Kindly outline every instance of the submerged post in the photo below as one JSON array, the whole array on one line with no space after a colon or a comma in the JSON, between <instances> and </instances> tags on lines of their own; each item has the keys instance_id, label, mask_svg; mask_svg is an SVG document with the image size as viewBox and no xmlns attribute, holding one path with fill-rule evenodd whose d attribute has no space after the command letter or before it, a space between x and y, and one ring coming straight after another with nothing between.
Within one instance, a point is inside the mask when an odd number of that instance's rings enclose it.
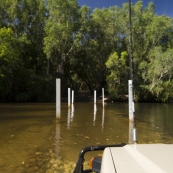
<instances>
[{"instance_id":1,"label":"submerged post","mask_svg":"<svg viewBox=\"0 0 173 173\"><path fill-rule=\"evenodd\" d=\"M60 118L61 114L61 80L60 79L56 79L56 118Z\"/></svg>"},{"instance_id":2,"label":"submerged post","mask_svg":"<svg viewBox=\"0 0 173 173\"><path fill-rule=\"evenodd\" d=\"M94 90L94 104L96 104L96 90Z\"/></svg>"},{"instance_id":3,"label":"submerged post","mask_svg":"<svg viewBox=\"0 0 173 173\"><path fill-rule=\"evenodd\" d=\"M74 102L74 90L72 90L72 105Z\"/></svg>"},{"instance_id":4,"label":"submerged post","mask_svg":"<svg viewBox=\"0 0 173 173\"><path fill-rule=\"evenodd\" d=\"M70 96L71 90L72 89L68 88L68 106L70 109Z\"/></svg>"}]
</instances>

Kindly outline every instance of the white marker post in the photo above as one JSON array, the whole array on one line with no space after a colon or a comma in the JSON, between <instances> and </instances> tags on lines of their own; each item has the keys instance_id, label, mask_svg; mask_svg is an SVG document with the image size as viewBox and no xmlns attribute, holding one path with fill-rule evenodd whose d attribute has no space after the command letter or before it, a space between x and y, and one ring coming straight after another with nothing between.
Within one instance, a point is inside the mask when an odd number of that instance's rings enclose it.
<instances>
[{"instance_id":1,"label":"white marker post","mask_svg":"<svg viewBox=\"0 0 173 173\"><path fill-rule=\"evenodd\" d=\"M56 118L60 118L61 114L61 80L60 79L56 79Z\"/></svg>"},{"instance_id":2,"label":"white marker post","mask_svg":"<svg viewBox=\"0 0 173 173\"><path fill-rule=\"evenodd\" d=\"M133 85L132 80L128 80L128 86L129 100L129 119L130 121L134 121L134 109L133 94Z\"/></svg>"},{"instance_id":3,"label":"white marker post","mask_svg":"<svg viewBox=\"0 0 173 173\"><path fill-rule=\"evenodd\" d=\"M102 88L102 97L103 107L104 109L104 88Z\"/></svg>"},{"instance_id":4,"label":"white marker post","mask_svg":"<svg viewBox=\"0 0 173 173\"><path fill-rule=\"evenodd\" d=\"M74 90L72 90L72 105L74 102Z\"/></svg>"},{"instance_id":5,"label":"white marker post","mask_svg":"<svg viewBox=\"0 0 173 173\"><path fill-rule=\"evenodd\" d=\"M133 99L133 85L132 80L130 80L128 81L129 97L129 143L132 143L132 140L134 144L135 143L137 142L137 133L135 121L135 113L134 115L135 111L135 107Z\"/></svg>"},{"instance_id":6,"label":"white marker post","mask_svg":"<svg viewBox=\"0 0 173 173\"><path fill-rule=\"evenodd\" d=\"M94 104L96 104L96 90L94 90Z\"/></svg>"},{"instance_id":7,"label":"white marker post","mask_svg":"<svg viewBox=\"0 0 173 173\"><path fill-rule=\"evenodd\" d=\"M70 98L71 90L72 89L68 88L68 106L70 109Z\"/></svg>"}]
</instances>

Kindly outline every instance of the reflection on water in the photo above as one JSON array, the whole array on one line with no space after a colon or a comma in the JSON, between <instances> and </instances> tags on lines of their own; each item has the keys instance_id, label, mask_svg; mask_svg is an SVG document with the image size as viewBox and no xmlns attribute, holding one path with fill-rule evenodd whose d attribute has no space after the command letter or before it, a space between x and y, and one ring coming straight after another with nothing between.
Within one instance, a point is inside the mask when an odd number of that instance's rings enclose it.
<instances>
[{"instance_id":1,"label":"reflection on water","mask_svg":"<svg viewBox=\"0 0 173 173\"><path fill-rule=\"evenodd\" d=\"M74 105L72 103L71 108L71 123L73 121L74 115Z\"/></svg>"},{"instance_id":2,"label":"reflection on water","mask_svg":"<svg viewBox=\"0 0 173 173\"><path fill-rule=\"evenodd\" d=\"M93 122L93 126L95 126L96 117L97 107L95 103L94 105L94 115Z\"/></svg>"},{"instance_id":3,"label":"reflection on water","mask_svg":"<svg viewBox=\"0 0 173 173\"><path fill-rule=\"evenodd\" d=\"M101 127L102 125L102 132L104 128L104 123L105 115L104 111L105 112L103 107L102 112L102 122Z\"/></svg>"},{"instance_id":4,"label":"reflection on water","mask_svg":"<svg viewBox=\"0 0 173 173\"><path fill-rule=\"evenodd\" d=\"M133 138L133 133L134 123L131 121L129 121L129 142L127 143L132 144L134 143Z\"/></svg>"},{"instance_id":5,"label":"reflection on water","mask_svg":"<svg viewBox=\"0 0 173 173\"><path fill-rule=\"evenodd\" d=\"M172 113L173 109L172 104L146 104L142 103L144 104L140 104L136 107L137 113L137 119L138 141L141 143L173 143L172 137L173 135L173 118Z\"/></svg>"},{"instance_id":6,"label":"reflection on water","mask_svg":"<svg viewBox=\"0 0 173 173\"><path fill-rule=\"evenodd\" d=\"M68 111L67 122L67 129L70 129L70 125L73 121L74 115L74 106L72 103L71 107L68 107Z\"/></svg>"},{"instance_id":7,"label":"reflection on water","mask_svg":"<svg viewBox=\"0 0 173 173\"><path fill-rule=\"evenodd\" d=\"M56 125L55 138L55 140L56 144L60 143L60 123L57 122ZM58 158L59 155L59 150L60 146L59 145L55 145L55 153Z\"/></svg>"},{"instance_id":8,"label":"reflection on water","mask_svg":"<svg viewBox=\"0 0 173 173\"><path fill-rule=\"evenodd\" d=\"M121 143L123 142L128 143L132 143L133 128L133 124L129 124L128 115L128 103L109 103L105 104L104 109L101 103L93 106L93 103L84 103L75 103L69 110L67 104L63 103L61 110L61 119L58 123L55 118L56 118L55 104L0 104L0 169L0 173L22 173L26 172L32 168L32 171L37 168L44 170L48 169L47 165L54 153L56 157L61 156L66 161L72 161L76 162L79 154L80 150L86 146ZM146 104L143 103L135 105L136 111L138 138L138 143L173 143L173 118L172 114L173 110L172 104ZM86 159L89 159L93 153L87 155Z\"/></svg>"},{"instance_id":9,"label":"reflection on water","mask_svg":"<svg viewBox=\"0 0 173 173\"><path fill-rule=\"evenodd\" d=\"M67 122L67 129L70 129L71 116L70 111L70 107L68 107L68 111Z\"/></svg>"}]
</instances>

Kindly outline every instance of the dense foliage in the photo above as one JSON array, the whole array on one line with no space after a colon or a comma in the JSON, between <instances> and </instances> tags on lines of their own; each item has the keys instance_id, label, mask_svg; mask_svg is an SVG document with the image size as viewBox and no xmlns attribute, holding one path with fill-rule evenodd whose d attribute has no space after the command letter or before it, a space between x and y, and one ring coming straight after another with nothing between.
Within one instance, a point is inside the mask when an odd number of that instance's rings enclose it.
<instances>
[{"instance_id":1,"label":"dense foliage","mask_svg":"<svg viewBox=\"0 0 173 173\"><path fill-rule=\"evenodd\" d=\"M0 101L53 101L55 98L55 78L62 78L62 94L66 94L68 86L72 88L76 91L90 91L92 94L94 89L101 92L101 88L105 88L110 97L116 99L120 99L129 94L127 87L129 76L129 18L128 3L124 3L121 8L116 6L91 11L89 7L85 6L80 7L76 0L20 0L16 1L10 0L0 0L0 97ZM151 1L146 8L143 6L143 2L139 0L132 8L133 71L134 77L134 96L136 101L150 101L173 102L173 19L165 15L159 16L155 13L155 6Z\"/></svg>"}]
</instances>

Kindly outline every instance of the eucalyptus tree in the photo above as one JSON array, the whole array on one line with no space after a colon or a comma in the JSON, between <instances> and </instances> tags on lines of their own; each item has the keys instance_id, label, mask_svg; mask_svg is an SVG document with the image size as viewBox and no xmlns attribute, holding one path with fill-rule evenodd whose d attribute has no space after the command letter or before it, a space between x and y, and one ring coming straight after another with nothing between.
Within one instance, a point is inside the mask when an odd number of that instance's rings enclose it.
<instances>
[{"instance_id":1,"label":"eucalyptus tree","mask_svg":"<svg viewBox=\"0 0 173 173\"><path fill-rule=\"evenodd\" d=\"M18 53L18 57L19 61L16 61L16 66L13 70L12 76L5 80L9 80L11 84L11 93L13 93L13 100L28 100L30 94L32 95L38 83L39 87L39 80L42 80L41 75L45 74L47 65L46 64L47 60L42 48L43 46L44 26L44 22L46 15L45 6L44 1L40 0L34 1L36 0L19 0L15 1L11 0L0 0L0 12L2 15L0 18L0 26L2 27L7 26L5 27L11 28L13 37L15 41L15 49L11 49L15 52ZM8 64L14 64L9 61ZM32 88L32 91L29 91L29 88ZM9 96L5 98L10 98Z\"/></svg>"},{"instance_id":2,"label":"eucalyptus tree","mask_svg":"<svg viewBox=\"0 0 173 173\"><path fill-rule=\"evenodd\" d=\"M44 40L44 49L47 56L50 59L51 67L53 66L53 70L61 76L65 74L71 76L71 78L78 78L78 81L81 83L91 91L95 89L99 90L106 85L106 68L105 64L110 54L120 47L118 42L120 39L120 32L117 28L122 24L115 23L119 9L118 7L113 7L109 9L95 9L92 14L89 7L84 6L79 8L75 0L67 0L65 1L59 0L57 1L47 1L47 6L49 14L45 29L47 35Z\"/></svg>"},{"instance_id":3,"label":"eucalyptus tree","mask_svg":"<svg viewBox=\"0 0 173 173\"><path fill-rule=\"evenodd\" d=\"M31 68L37 72L39 72L41 65L44 69L45 63L44 65L46 59L42 49L44 32L44 28L45 12L46 14L44 2L43 0L20 0L16 1L10 0L0 0L2 12L4 17L3 25L10 27L13 31L15 38L20 42L21 56L27 68Z\"/></svg>"},{"instance_id":4,"label":"eucalyptus tree","mask_svg":"<svg viewBox=\"0 0 173 173\"><path fill-rule=\"evenodd\" d=\"M135 100L139 100L142 96L142 98L147 96L145 96L147 92L143 87L140 86L144 85L144 82L142 76L143 69L139 68L141 67L141 64L145 64L142 62L146 62L147 56L151 49L151 45L147 45L148 38L147 31L147 27L150 26L153 19L156 15L155 14L155 7L153 3L152 2L148 4L148 6L144 8L142 1L140 0L133 6L132 7L132 30L133 50L133 63L134 87L134 94ZM126 42L128 46L128 37L126 37Z\"/></svg>"},{"instance_id":5,"label":"eucalyptus tree","mask_svg":"<svg viewBox=\"0 0 173 173\"><path fill-rule=\"evenodd\" d=\"M0 98L4 100L8 95L9 101L11 96L12 97L13 94L11 88L12 90L13 81L12 79L14 74L13 74L15 69L17 68L20 62L19 55L20 54L19 50L17 46L17 42L15 38L14 39L13 31L9 28L8 28L2 27L4 28L0 28L0 68L0 84L1 82L0 91Z\"/></svg>"},{"instance_id":6,"label":"eucalyptus tree","mask_svg":"<svg viewBox=\"0 0 173 173\"><path fill-rule=\"evenodd\" d=\"M155 52L157 46L161 47L162 51L165 52L170 47L172 40L172 34L173 30L172 19L167 16L159 16L155 14L155 7L153 3L149 3L147 7L145 9L143 6L142 1L138 1L133 8L133 48L134 64L135 86L136 88L135 93L136 99L144 98L147 99L153 95L154 98L158 96L158 92L151 92L151 89L147 88L148 84L153 86L153 81L152 83L153 77L151 77L151 75L146 75L150 71L153 69L157 68L157 64L158 65L165 60L162 61L158 60L155 60L150 56L152 52ZM162 60L163 59L167 57L162 56ZM149 76L152 78L149 80ZM160 62L160 63L156 63L156 62ZM149 84L148 82L152 82ZM167 55L167 53L164 54ZM162 65L165 66L165 64ZM153 67L156 66L155 68ZM161 67L160 70L162 69ZM163 80L162 78L161 81Z\"/></svg>"},{"instance_id":7,"label":"eucalyptus tree","mask_svg":"<svg viewBox=\"0 0 173 173\"><path fill-rule=\"evenodd\" d=\"M128 18L127 14L128 10L128 7L125 3L123 6L123 10L117 6L111 7L107 9L106 8L102 9L95 9L92 15L92 19L94 23L96 33L94 33L93 38L97 44L91 46L95 49L92 49L95 61L97 62L97 73L98 77L97 78L100 83L100 87L106 86L108 91L110 95L114 97L120 95L127 94L127 85L128 75L129 69L127 65L128 63L128 57L124 55L127 50L127 45L125 41L128 34ZM123 65L119 65L123 63Z\"/></svg>"},{"instance_id":8,"label":"eucalyptus tree","mask_svg":"<svg viewBox=\"0 0 173 173\"><path fill-rule=\"evenodd\" d=\"M78 43L79 23L79 15L78 13L79 7L76 0L47 0L46 5L48 13L48 17L46 21L45 29L46 35L44 39L44 51L46 54L51 63L51 67L53 72L59 76L64 76L62 75L69 73L70 75L70 68L69 64L70 62L70 58L73 54L75 47Z\"/></svg>"},{"instance_id":9,"label":"eucalyptus tree","mask_svg":"<svg viewBox=\"0 0 173 173\"><path fill-rule=\"evenodd\" d=\"M173 87L173 49L168 48L165 52L161 46L157 47L156 47L150 51L149 57L150 61L147 65L147 71L143 71L142 76L144 80L145 84L145 85L142 86L145 87L148 91L152 93L153 96L155 96L156 101L160 101L165 102L172 101L173 95L173 91L172 93Z\"/></svg>"},{"instance_id":10,"label":"eucalyptus tree","mask_svg":"<svg viewBox=\"0 0 173 173\"><path fill-rule=\"evenodd\" d=\"M92 27L90 34L91 41L90 42L91 47L90 51L87 52L91 53L87 56L90 56L94 62L95 66L93 75L94 79L97 83L95 87L100 91L102 87L106 87L106 82L107 70L105 64L105 63L110 55L111 54L115 51L116 51L121 54L121 50L123 39L123 37L120 30L121 23L119 23L119 18L118 14L120 13L120 8L116 7L109 7L111 8L95 9L91 15Z\"/></svg>"},{"instance_id":11,"label":"eucalyptus tree","mask_svg":"<svg viewBox=\"0 0 173 173\"><path fill-rule=\"evenodd\" d=\"M109 75L107 76L108 90L109 94L115 98L121 98L128 92L127 89L127 78L129 70L127 69L129 69L127 65L127 59L128 55L127 52L122 52L120 56L119 56L117 52L113 52L109 57L106 63L105 64L106 66L109 70Z\"/></svg>"},{"instance_id":12,"label":"eucalyptus tree","mask_svg":"<svg viewBox=\"0 0 173 173\"><path fill-rule=\"evenodd\" d=\"M134 82L135 86L134 91L136 101L137 100L148 100L150 95L154 99L159 97L157 90L159 90L160 95L167 93L164 89L164 85L160 85L158 81L158 77L163 83L167 84L172 79L167 75L166 80L165 77L160 79L159 75L164 68L157 68L161 71L154 72L157 82L153 83L153 77L151 71L161 65L165 67L164 60L160 60L164 58L167 62L167 67L169 70L169 74L172 68L170 57L171 53L170 49L172 48L172 39L173 27L172 19L167 16L159 16L155 14L155 6L151 1L146 8L143 5L143 1L139 0L136 4L132 6L132 28L133 50L133 64ZM124 3L121 9L116 9L116 14L114 18L114 22L116 26L115 32L118 39L117 47L113 47L116 53L110 54L109 58L106 64L108 71L107 79L108 89L114 96L124 92L121 91L122 87L126 95L127 88L126 84L129 77L124 78L123 82L121 79L121 88L117 81L117 76L121 76L122 72L122 69L116 67L112 68L108 67L114 60L115 67L118 62L121 62L121 54L125 51L129 52L129 19L128 17L129 13L128 8L128 4ZM128 63L128 56L125 56L124 72L127 76L129 72ZM153 53L159 45L159 48L161 57L157 59L156 53ZM109 35L107 31L105 36ZM170 61L166 60L169 56L169 60ZM166 92L160 92L164 90ZM170 88L172 86L169 84ZM166 97L164 95L164 100ZM106 28L103 30L106 31ZM122 82L124 83L122 86ZM151 89L151 85L153 88ZM160 88L160 90L156 88Z\"/></svg>"},{"instance_id":13,"label":"eucalyptus tree","mask_svg":"<svg viewBox=\"0 0 173 173\"><path fill-rule=\"evenodd\" d=\"M6 11L6 7L7 9L5 1L0 0L0 28L8 26L7 25L7 20L8 22L7 18L8 20L8 15Z\"/></svg>"},{"instance_id":14,"label":"eucalyptus tree","mask_svg":"<svg viewBox=\"0 0 173 173\"><path fill-rule=\"evenodd\" d=\"M91 12L90 8L86 6L82 6L79 10L79 26L78 34L76 40L78 44L76 44L75 57L76 58L71 58L71 68L74 74L72 77L73 81L73 84L75 80L75 83L76 89L88 91L88 90L92 92L95 88L95 83L98 82L94 80L95 69L96 65L93 60L91 56L92 53L91 52L93 48L93 44L92 46L93 40L91 34L93 31L94 26L91 20Z\"/></svg>"},{"instance_id":15,"label":"eucalyptus tree","mask_svg":"<svg viewBox=\"0 0 173 173\"><path fill-rule=\"evenodd\" d=\"M15 38L14 37L13 32L10 28L2 27L4 28L0 28L0 55L1 67L0 65L1 70L5 69L10 71L10 68L8 68L9 66L13 67L19 60L19 50L17 46L17 42ZM1 74L1 76L4 76L2 73Z\"/></svg>"}]
</instances>

